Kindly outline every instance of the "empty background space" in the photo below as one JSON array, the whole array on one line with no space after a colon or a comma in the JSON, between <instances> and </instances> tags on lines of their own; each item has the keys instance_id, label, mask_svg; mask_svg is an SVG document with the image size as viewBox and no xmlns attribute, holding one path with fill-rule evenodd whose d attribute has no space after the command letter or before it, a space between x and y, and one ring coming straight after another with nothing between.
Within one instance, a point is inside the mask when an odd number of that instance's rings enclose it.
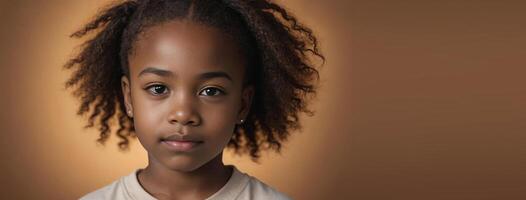
<instances>
[{"instance_id":1,"label":"empty background space","mask_svg":"<svg viewBox=\"0 0 526 200\"><path fill-rule=\"evenodd\" d=\"M296 199L447 199L451 200L512 199L526 199L526 25L526 4L522 1L452 1L326 0L280 0L284 5L317 34L327 61L321 72L321 88L311 107L316 110L316 116L303 118L303 131L294 133L280 155L275 153L264 153L260 164L252 163L248 156L238 157L225 153L225 163L232 164ZM103 186L146 165L146 153L137 141L131 142L131 151L119 153L114 136L104 147L94 143L98 136L96 130L83 130L84 119L75 115L78 103L63 86L70 73L61 68L81 41L67 38L109 1L103 0L33 0L0 0L0 169L2 173L0 199L74 199Z\"/></svg>"}]
</instances>

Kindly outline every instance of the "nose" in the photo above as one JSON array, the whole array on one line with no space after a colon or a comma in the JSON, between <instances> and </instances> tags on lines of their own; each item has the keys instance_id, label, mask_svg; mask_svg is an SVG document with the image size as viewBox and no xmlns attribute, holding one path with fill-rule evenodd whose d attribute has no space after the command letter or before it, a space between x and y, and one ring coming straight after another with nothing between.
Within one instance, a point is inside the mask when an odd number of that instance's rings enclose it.
<instances>
[{"instance_id":1,"label":"nose","mask_svg":"<svg viewBox=\"0 0 526 200\"><path fill-rule=\"evenodd\" d=\"M191 95L177 95L180 97L175 98L171 103L170 112L167 119L170 124L176 124L192 126L196 126L201 123L201 119L196 110L196 106L195 104L197 101L191 98Z\"/></svg>"}]
</instances>

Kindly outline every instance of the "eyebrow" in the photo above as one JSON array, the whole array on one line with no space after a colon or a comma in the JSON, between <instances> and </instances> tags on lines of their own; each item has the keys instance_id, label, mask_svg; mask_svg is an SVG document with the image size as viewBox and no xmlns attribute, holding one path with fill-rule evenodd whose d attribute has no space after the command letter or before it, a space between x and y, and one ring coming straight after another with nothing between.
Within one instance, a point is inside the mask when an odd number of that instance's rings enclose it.
<instances>
[{"instance_id":1,"label":"eyebrow","mask_svg":"<svg viewBox=\"0 0 526 200\"><path fill-rule=\"evenodd\" d=\"M160 76L168 77L172 77L176 75L173 72L166 70L153 67L147 67L139 73L138 77L148 73L154 74ZM225 78L231 81L233 81L231 77L228 73L221 71L212 71L210 72L206 72L199 75L199 79L202 80L217 78Z\"/></svg>"},{"instance_id":2,"label":"eyebrow","mask_svg":"<svg viewBox=\"0 0 526 200\"><path fill-rule=\"evenodd\" d=\"M149 73L154 74L160 76L168 77L170 76L174 76L174 74L170 71L157 68L153 67L148 67L140 72L138 76L139 77L145 74Z\"/></svg>"},{"instance_id":3,"label":"eyebrow","mask_svg":"<svg viewBox=\"0 0 526 200\"><path fill-rule=\"evenodd\" d=\"M220 71L213 71L211 72L207 72L200 75L199 79L204 80L204 79L221 78L225 78L231 81L232 81L232 79L226 72Z\"/></svg>"}]
</instances>

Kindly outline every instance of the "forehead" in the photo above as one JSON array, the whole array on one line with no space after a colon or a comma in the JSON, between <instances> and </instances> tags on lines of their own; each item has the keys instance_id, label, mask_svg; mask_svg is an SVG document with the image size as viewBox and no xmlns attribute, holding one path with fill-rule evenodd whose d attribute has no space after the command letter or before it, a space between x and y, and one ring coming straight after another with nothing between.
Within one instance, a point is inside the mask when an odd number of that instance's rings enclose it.
<instances>
[{"instance_id":1,"label":"forehead","mask_svg":"<svg viewBox=\"0 0 526 200\"><path fill-rule=\"evenodd\" d=\"M237 45L231 38L218 29L186 20L177 20L150 27L144 30L134 45L134 51L129 57L130 69L131 73L136 75L142 70L148 67L160 67L178 73L198 73L213 70L220 70L229 72L234 76L239 75L239 71L242 71L244 62Z\"/></svg>"}]
</instances>

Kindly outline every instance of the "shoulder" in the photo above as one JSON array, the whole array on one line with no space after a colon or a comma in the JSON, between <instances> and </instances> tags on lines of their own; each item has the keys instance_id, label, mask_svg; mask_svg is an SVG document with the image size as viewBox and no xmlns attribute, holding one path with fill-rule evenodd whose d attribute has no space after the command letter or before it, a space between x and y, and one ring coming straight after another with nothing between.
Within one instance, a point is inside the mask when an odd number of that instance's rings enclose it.
<instances>
[{"instance_id":1,"label":"shoulder","mask_svg":"<svg viewBox=\"0 0 526 200\"><path fill-rule=\"evenodd\" d=\"M127 200L134 199L148 200L155 199L143 190L138 182L136 175L137 170L127 175L122 177L108 185L87 194L80 198L80 200Z\"/></svg>"},{"instance_id":2,"label":"shoulder","mask_svg":"<svg viewBox=\"0 0 526 200\"><path fill-rule=\"evenodd\" d=\"M98 200L111 199L111 197L116 195L114 194L121 190L122 184L122 178L119 179L110 184L91 192L81 197L80 200Z\"/></svg>"},{"instance_id":3,"label":"shoulder","mask_svg":"<svg viewBox=\"0 0 526 200\"><path fill-rule=\"evenodd\" d=\"M291 198L269 185L261 181L255 177L249 175L241 172L242 175L246 177L248 180L246 185L238 198L238 199L245 200L243 199L258 200L270 199L275 200L291 200Z\"/></svg>"},{"instance_id":4,"label":"shoulder","mask_svg":"<svg viewBox=\"0 0 526 200\"><path fill-rule=\"evenodd\" d=\"M267 199L284 200L288 200L292 199L285 194L270 186L254 177L248 175L250 179L247 186L247 189L250 190L253 195L253 199L257 200L260 199Z\"/></svg>"}]
</instances>

